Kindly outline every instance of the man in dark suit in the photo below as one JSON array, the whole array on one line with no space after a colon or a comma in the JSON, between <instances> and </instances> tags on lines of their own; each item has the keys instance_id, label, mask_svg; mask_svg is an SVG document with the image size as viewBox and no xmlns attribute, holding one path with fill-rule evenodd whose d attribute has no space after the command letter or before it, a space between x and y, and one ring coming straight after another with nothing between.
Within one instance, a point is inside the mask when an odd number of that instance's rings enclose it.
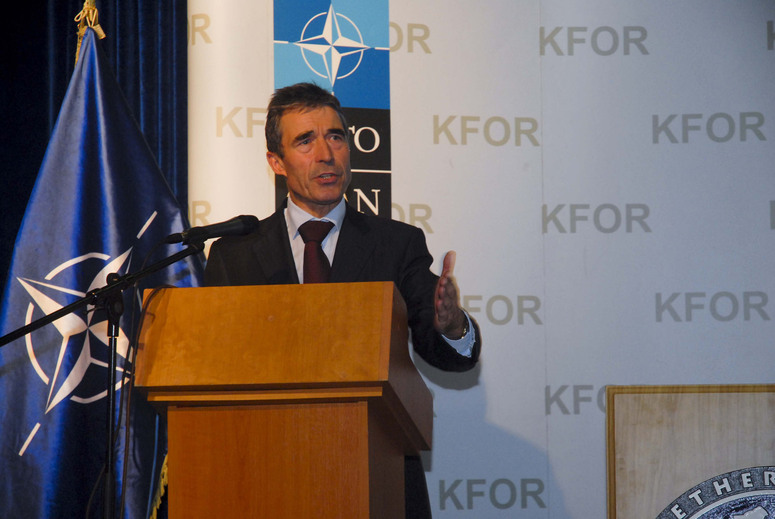
<instances>
[{"instance_id":1,"label":"man in dark suit","mask_svg":"<svg viewBox=\"0 0 775 519\"><path fill-rule=\"evenodd\" d=\"M322 241L322 260L330 282L394 281L407 305L408 321L414 350L429 363L443 370L464 371L473 368L478 360L481 342L478 326L460 307L458 293L452 276L454 252L444 258L441 277L430 272L432 261L422 230L403 223L359 213L345 202L344 195L351 179L349 146L346 122L338 101L332 94L313 84L301 83L275 91L269 106L265 128L267 143L267 160L275 173L286 177L289 197L279 210L261 222L257 230L248 235L223 238L214 243L210 251L205 273L205 284L213 286L306 283L313 274L305 271L305 246L299 228L309 220L328 221L331 229ZM414 457L406 459L406 519L431 517L424 475L419 458ZM321 307L337 311L336 302L320 301Z\"/></svg>"}]
</instances>

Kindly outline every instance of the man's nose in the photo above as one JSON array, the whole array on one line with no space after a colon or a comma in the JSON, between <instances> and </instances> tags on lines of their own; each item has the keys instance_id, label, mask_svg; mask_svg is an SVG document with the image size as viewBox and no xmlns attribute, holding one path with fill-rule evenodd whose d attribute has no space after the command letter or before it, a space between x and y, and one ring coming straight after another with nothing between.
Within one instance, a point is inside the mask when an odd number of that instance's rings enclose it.
<instances>
[{"instance_id":1,"label":"man's nose","mask_svg":"<svg viewBox=\"0 0 775 519\"><path fill-rule=\"evenodd\" d=\"M333 151L329 142L325 139L316 139L315 144L315 149L316 157L317 161L329 163L333 161Z\"/></svg>"}]
</instances>

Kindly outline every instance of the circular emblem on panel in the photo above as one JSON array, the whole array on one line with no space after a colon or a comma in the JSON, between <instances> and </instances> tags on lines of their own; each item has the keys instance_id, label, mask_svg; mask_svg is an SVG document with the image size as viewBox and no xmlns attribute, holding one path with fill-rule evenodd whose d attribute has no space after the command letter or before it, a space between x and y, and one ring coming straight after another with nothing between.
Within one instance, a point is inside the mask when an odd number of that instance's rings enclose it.
<instances>
[{"instance_id":1,"label":"circular emblem on panel","mask_svg":"<svg viewBox=\"0 0 775 519\"><path fill-rule=\"evenodd\" d=\"M302 31L301 39L295 43L301 50L303 58L308 67L317 75L328 80L333 87L335 80L345 78L354 73L361 63L363 58L363 53L371 47L364 44L364 40L360 30L350 18L334 11L333 3L327 12L317 14L308 21ZM320 60L313 62L313 56Z\"/></svg>"},{"instance_id":2,"label":"circular emblem on panel","mask_svg":"<svg viewBox=\"0 0 775 519\"><path fill-rule=\"evenodd\" d=\"M656 519L775 519L775 466L760 466L733 471L716 476L700 483L683 494L672 502L658 515Z\"/></svg>"}]
</instances>

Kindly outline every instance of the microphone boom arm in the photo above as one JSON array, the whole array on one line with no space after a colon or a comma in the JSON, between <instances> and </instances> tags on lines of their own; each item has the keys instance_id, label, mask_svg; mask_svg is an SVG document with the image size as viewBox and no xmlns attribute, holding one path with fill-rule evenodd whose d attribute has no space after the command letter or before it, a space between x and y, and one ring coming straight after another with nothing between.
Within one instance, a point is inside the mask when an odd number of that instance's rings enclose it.
<instances>
[{"instance_id":1,"label":"microphone boom arm","mask_svg":"<svg viewBox=\"0 0 775 519\"><path fill-rule=\"evenodd\" d=\"M147 267L139 272L118 277L109 276L109 281L107 285L93 290L80 299L60 309L34 321L0 338L0 347L1 347L85 306L91 304L95 306L108 299L110 295L116 292L121 292L132 286L141 279L174 263L204 250L204 241L190 243L188 247L169 257Z\"/></svg>"}]
</instances>

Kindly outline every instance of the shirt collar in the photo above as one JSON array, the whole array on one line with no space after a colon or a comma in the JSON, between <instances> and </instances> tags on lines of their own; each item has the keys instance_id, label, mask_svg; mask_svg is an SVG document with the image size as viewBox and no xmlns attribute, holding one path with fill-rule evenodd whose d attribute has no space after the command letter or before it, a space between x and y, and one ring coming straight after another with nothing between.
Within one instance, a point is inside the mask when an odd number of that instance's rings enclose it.
<instances>
[{"instance_id":1,"label":"shirt collar","mask_svg":"<svg viewBox=\"0 0 775 519\"><path fill-rule=\"evenodd\" d=\"M322 218L317 218L309 214L294 203L289 197L287 200L286 217L289 228L289 232L294 238L298 236L298 227L309 220L320 220L329 221L334 224L334 230L339 230L345 217L346 207L344 198L326 215Z\"/></svg>"}]
</instances>

